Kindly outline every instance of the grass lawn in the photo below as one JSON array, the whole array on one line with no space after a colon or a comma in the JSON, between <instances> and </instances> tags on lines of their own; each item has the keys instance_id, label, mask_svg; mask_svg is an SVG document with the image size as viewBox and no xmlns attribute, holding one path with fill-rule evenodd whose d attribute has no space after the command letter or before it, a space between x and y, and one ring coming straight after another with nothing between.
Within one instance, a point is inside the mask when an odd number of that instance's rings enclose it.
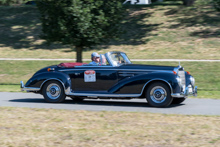
<instances>
[{"instance_id":1,"label":"grass lawn","mask_svg":"<svg viewBox=\"0 0 220 147\"><path fill-rule=\"evenodd\" d=\"M85 50L83 54L83 58L90 58L91 52L96 51L103 53L115 50L124 51L130 56L128 57L143 59L165 59L169 58L180 59L219 59L220 55L219 45L220 47L220 28L219 30L220 22L220 13L215 11L210 5L200 6L196 6L187 8L179 4L182 2L165 2L162 4L146 6L131 6L127 8L128 13L123 22L123 27L127 32L121 36L119 40L113 40L106 44L97 46L93 46L91 51ZM47 46L44 40L40 39L39 36L41 32L41 24L39 20L39 14L37 8L34 6L21 6L11 7L0 6L0 13L1 14L0 21L0 58L4 58L8 57L15 58L75 58L75 52L71 47L58 44L52 44L51 46Z\"/></svg>"},{"instance_id":2,"label":"grass lawn","mask_svg":"<svg viewBox=\"0 0 220 147\"><path fill-rule=\"evenodd\" d=\"M80 146L91 147L97 146L95 147L130 146L203 146L220 146L220 116L214 116L173 115L161 114L157 114L138 112L107 112L75 111L65 110L43 109L16 108L6 107L0 107L0 135L1 137L0 142L1 146L21 146L42 147L55 146L76 147Z\"/></svg>"},{"instance_id":3,"label":"grass lawn","mask_svg":"<svg viewBox=\"0 0 220 147\"><path fill-rule=\"evenodd\" d=\"M0 68L1 66L0 73L0 91L17 92L21 91L20 90L20 84L19 86L20 81L22 81L26 82L35 72L44 67L51 65L55 65L60 63L63 61L0 61ZM198 87L198 97L201 98L215 98L220 99L219 94L220 96L220 76L219 78L220 72L219 63L217 62L182 62L181 65L194 76L196 80L196 84ZM176 66L180 63L174 62L134 62L132 63L159 65L163 65Z\"/></svg>"}]
</instances>

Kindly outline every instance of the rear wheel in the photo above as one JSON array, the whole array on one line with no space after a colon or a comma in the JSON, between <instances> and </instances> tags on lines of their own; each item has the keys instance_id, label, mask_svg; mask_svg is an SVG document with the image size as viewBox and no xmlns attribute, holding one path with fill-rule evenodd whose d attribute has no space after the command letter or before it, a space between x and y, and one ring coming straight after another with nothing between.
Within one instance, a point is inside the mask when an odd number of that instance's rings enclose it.
<instances>
[{"instance_id":1,"label":"rear wheel","mask_svg":"<svg viewBox=\"0 0 220 147\"><path fill-rule=\"evenodd\" d=\"M64 101L66 97L66 95L65 95L63 87L60 82L56 81L50 81L46 83L43 87L42 93L44 97L45 101L52 103L60 103Z\"/></svg>"},{"instance_id":2,"label":"rear wheel","mask_svg":"<svg viewBox=\"0 0 220 147\"><path fill-rule=\"evenodd\" d=\"M184 101L185 101L186 98L174 98L172 104L180 104Z\"/></svg>"},{"instance_id":3,"label":"rear wheel","mask_svg":"<svg viewBox=\"0 0 220 147\"><path fill-rule=\"evenodd\" d=\"M148 88L146 92L146 98L148 102L148 104L154 107L166 107L170 105L173 100L173 98L171 96L170 88L165 84L161 82L154 82L156 83L152 83Z\"/></svg>"}]
</instances>

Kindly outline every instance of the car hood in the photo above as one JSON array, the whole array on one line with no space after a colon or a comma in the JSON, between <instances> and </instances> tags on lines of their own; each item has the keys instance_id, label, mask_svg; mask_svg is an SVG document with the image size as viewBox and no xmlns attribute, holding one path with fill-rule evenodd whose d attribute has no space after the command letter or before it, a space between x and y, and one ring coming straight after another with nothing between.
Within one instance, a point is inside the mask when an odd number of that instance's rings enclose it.
<instances>
[{"instance_id":1,"label":"car hood","mask_svg":"<svg viewBox=\"0 0 220 147\"><path fill-rule=\"evenodd\" d=\"M120 68L125 69L140 69L145 70L143 69L150 70L165 70L170 71L175 70L173 69L177 67L173 66L165 66L151 65L136 64L127 64L125 65L121 65Z\"/></svg>"}]
</instances>

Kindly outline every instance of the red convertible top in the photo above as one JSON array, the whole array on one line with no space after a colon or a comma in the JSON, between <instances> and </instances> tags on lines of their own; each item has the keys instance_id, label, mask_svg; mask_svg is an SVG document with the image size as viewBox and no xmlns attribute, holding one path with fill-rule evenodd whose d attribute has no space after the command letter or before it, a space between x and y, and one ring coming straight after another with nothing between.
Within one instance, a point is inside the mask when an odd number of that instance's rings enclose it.
<instances>
[{"instance_id":1,"label":"red convertible top","mask_svg":"<svg viewBox=\"0 0 220 147\"><path fill-rule=\"evenodd\" d=\"M71 63L61 63L57 66L59 67L68 68L74 68L76 66L81 66L87 63L73 62L69 62Z\"/></svg>"}]
</instances>

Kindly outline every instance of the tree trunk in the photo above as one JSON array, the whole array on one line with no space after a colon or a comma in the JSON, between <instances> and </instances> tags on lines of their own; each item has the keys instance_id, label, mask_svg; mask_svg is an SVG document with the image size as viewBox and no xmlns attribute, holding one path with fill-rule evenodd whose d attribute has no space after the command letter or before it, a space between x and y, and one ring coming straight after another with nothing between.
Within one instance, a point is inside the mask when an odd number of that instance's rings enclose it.
<instances>
[{"instance_id":1,"label":"tree trunk","mask_svg":"<svg viewBox=\"0 0 220 147\"><path fill-rule=\"evenodd\" d=\"M183 1L183 5L188 6L190 6L194 4L195 0L181 0Z\"/></svg>"},{"instance_id":2,"label":"tree trunk","mask_svg":"<svg viewBox=\"0 0 220 147\"><path fill-rule=\"evenodd\" d=\"M76 62L82 62L82 53L83 47L79 46L76 46L76 55L77 59Z\"/></svg>"}]
</instances>

